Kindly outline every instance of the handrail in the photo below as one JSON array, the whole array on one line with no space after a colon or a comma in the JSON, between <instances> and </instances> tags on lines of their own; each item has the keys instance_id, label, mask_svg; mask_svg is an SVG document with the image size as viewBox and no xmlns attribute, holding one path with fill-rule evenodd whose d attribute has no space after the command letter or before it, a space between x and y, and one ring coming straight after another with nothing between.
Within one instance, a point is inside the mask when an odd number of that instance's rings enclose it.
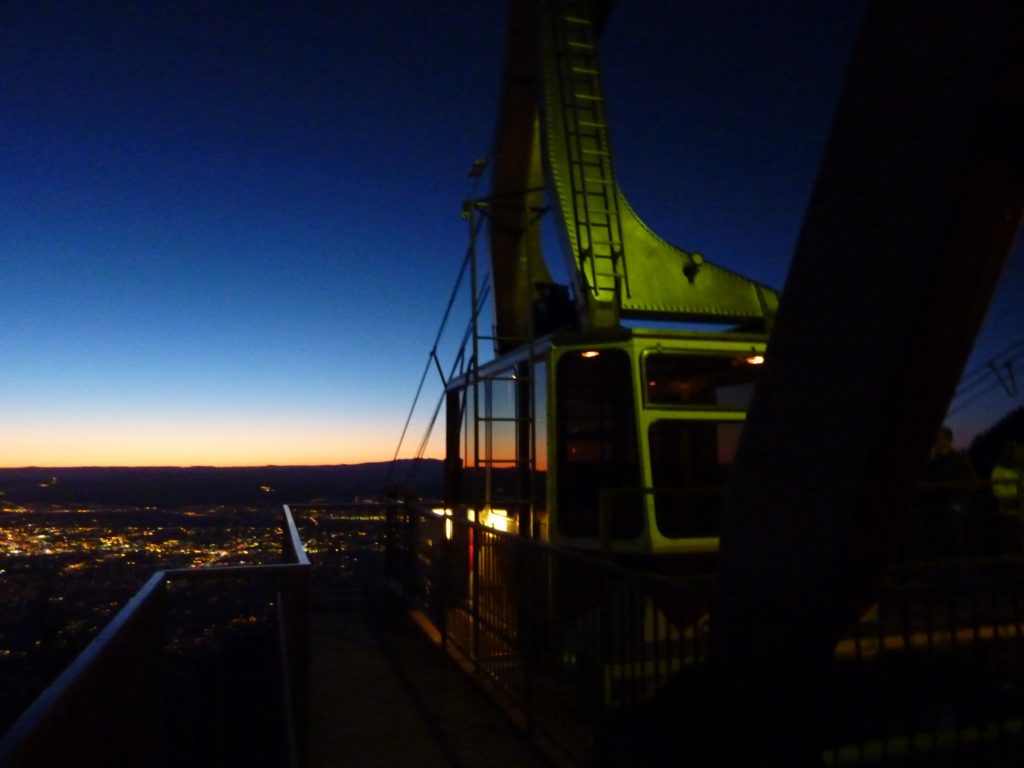
<instances>
[{"instance_id":1,"label":"handrail","mask_svg":"<svg viewBox=\"0 0 1024 768\"><path fill-rule=\"evenodd\" d=\"M22 748L32 737L44 721L65 706L70 698L115 643L162 591L167 573L162 570L153 574L145 584L119 611L75 659L39 696L6 733L0 743L0 765L4 764Z\"/></svg>"},{"instance_id":2,"label":"handrail","mask_svg":"<svg viewBox=\"0 0 1024 768\"><path fill-rule=\"evenodd\" d=\"M308 574L310 562L303 546L289 505L284 505L285 528L284 555L295 561L275 564L163 569L156 571L77 656L37 698L0 739L0 766L16 761L34 741L44 736L43 729L47 722L71 704L75 695L87 684L100 665L130 630L134 629L145 613L156 605L170 582L253 577L284 577Z\"/></svg>"},{"instance_id":3,"label":"handrail","mask_svg":"<svg viewBox=\"0 0 1024 768\"><path fill-rule=\"evenodd\" d=\"M295 560L297 565L309 566L310 562L298 532L291 509L290 505L285 504L283 507L286 524L285 537L285 543L288 551Z\"/></svg>"}]
</instances>

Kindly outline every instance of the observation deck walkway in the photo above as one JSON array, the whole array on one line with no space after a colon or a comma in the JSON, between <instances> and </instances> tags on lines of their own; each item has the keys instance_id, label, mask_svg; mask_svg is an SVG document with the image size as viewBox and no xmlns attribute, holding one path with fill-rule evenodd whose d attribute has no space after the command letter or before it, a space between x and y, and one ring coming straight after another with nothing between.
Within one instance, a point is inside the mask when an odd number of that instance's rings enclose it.
<instances>
[{"instance_id":1,"label":"observation deck walkway","mask_svg":"<svg viewBox=\"0 0 1024 768\"><path fill-rule=\"evenodd\" d=\"M308 764L310 768L342 765L351 768L386 766L525 768L551 765L459 666L414 623L409 613L393 598L380 595L327 608L315 607L311 617L310 694Z\"/></svg>"}]
</instances>

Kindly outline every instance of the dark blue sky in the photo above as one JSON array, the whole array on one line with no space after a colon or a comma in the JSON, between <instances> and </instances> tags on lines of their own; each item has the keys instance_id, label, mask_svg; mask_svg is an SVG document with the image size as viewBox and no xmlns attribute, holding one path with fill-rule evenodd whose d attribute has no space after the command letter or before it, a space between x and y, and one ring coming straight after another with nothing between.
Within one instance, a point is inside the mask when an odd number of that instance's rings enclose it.
<instances>
[{"instance_id":1,"label":"dark blue sky","mask_svg":"<svg viewBox=\"0 0 1024 768\"><path fill-rule=\"evenodd\" d=\"M467 241L459 205L472 190L466 169L491 149L500 83L503 3L289 3L41 2L6 3L0 10L0 353L2 361L0 465L333 463L390 458ZM619 182L637 212L664 238L754 278L782 287L861 12L861 3L632 1L614 10L604 41L605 74ZM987 354L1024 327L1017 303L1011 303ZM1011 265L1019 286L1020 254Z\"/></svg>"}]
</instances>

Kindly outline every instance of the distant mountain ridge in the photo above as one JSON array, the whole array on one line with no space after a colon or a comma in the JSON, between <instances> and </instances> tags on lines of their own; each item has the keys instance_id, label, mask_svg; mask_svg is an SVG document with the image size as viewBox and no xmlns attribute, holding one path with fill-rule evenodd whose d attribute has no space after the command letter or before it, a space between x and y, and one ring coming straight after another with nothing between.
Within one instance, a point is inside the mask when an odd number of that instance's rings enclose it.
<instances>
[{"instance_id":1,"label":"distant mountain ridge","mask_svg":"<svg viewBox=\"0 0 1024 768\"><path fill-rule=\"evenodd\" d=\"M432 459L342 465L237 467L89 467L55 468L33 467L0 470L0 501L16 504L77 504L175 507L195 504L257 505L313 502L348 502L358 497L377 497L384 494L387 486L409 489L424 497L440 496L443 461Z\"/></svg>"}]
</instances>

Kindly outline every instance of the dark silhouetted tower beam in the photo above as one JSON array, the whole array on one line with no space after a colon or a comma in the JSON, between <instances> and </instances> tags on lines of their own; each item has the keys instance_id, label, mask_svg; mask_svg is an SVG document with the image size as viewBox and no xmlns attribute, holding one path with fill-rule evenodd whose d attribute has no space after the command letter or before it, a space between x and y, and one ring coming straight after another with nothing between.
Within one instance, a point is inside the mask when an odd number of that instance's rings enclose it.
<instances>
[{"instance_id":1,"label":"dark silhouetted tower beam","mask_svg":"<svg viewBox=\"0 0 1024 768\"><path fill-rule=\"evenodd\" d=\"M798 764L801 757L813 757L814 712L824 694L820 689L835 643L867 604L913 493L914 485L967 358L1019 226L1024 198L1024 5L1017 0L896 3L879 0L867 14L785 289L762 379L755 394L741 443L722 535L719 568L721 595L713 626L726 721L745 724L739 764Z\"/></svg>"}]
</instances>

